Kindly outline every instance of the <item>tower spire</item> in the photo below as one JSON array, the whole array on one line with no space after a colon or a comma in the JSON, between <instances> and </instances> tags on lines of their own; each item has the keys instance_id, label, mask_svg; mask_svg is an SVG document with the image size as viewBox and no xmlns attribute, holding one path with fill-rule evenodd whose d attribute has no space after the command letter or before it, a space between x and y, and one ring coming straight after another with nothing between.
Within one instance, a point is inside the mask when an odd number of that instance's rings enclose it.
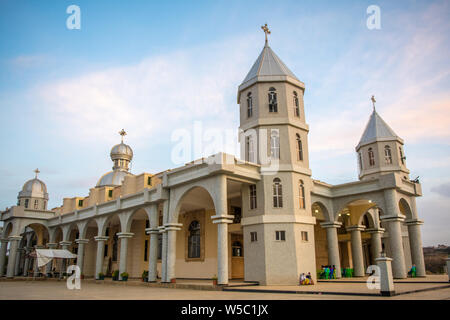
<instances>
[{"instance_id":1,"label":"tower spire","mask_svg":"<svg viewBox=\"0 0 450 320\"><path fill-rule=\"evenodd\" d=\"M268 39L267 35L271 33L268 27L267 23L263 26L261 26L261 29L264 31L265 35L265 44L267 47L268 43Z\"/></svg>"}]
</instances>

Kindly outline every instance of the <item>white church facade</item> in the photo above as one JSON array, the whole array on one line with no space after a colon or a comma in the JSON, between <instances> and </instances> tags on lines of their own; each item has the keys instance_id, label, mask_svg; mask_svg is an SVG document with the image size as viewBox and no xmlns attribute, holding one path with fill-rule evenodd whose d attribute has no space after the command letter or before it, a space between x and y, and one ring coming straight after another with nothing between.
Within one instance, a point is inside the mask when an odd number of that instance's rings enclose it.
<instances>
[{"instance_id":1,"label":"white church facade","mask_svg":"<svg viewBox=\"0 0 450 320\"><path fill-rule=\"evenodd\" d=\"M262 285L297 284L301 273L310 273L315 281L319 269L325 265L336 266L336 278L342 277L341 268L353 269L353 277L362 277L384 250L391 259L394 278L405 278L412 265L416 266L418 276L426 276L420 227L423 222L419 219L415 198L421 195L420 182L410 180L403 149L404 142L387 124L374 109L356 149L359 161L359 181L333 185L313 179L309 165L308 138L309 126L306 121L303 98L305 86L269 47L266 36L265 47L238 89L237 101L240 107L240 128L241 159L222 153L155 174L148 173L132 174L128 167L133 158L133 150L122 141L110 150L114 169L102 176L86 197L64 198L62 206L49 210L47 204L49 197L45 183L36 177L26 182L19 193L17 204L0 213L0 219L3 223L0 252L0 276L12 277L51 272L55 266L52 262L40 271L29 254L35 248L63 248L77 254L75 261L85 278L98 278L100 273L110 275L116 270L128 273L130 278L140 278L144 270L148 271L148 281L172 282L176 279L218 279L218 284L227 285L232 278L258 282Z\"/></svg>"}]
</instances>

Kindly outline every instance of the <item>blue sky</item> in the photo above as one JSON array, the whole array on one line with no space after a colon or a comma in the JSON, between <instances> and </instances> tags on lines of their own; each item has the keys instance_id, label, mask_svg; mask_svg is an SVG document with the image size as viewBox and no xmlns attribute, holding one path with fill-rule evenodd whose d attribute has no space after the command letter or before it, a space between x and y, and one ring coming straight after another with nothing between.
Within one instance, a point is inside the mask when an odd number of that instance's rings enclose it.
<instances>
[{"instance_id":1,"label":"blue sky","mask_svg":"<svg viewBox=\"0 0 450 320\"><path fill-rule=\"evenodd\" d=\"M405 142L407 162L412 178L420 176L424 194L417 202L420 217L425 220L423 239L425 245L449 243L448 228L450 224L450 104L449 86L450 6L448 1L279 1L75 1L16 1L0 0L0 116L2 120L0 170L0 209L13 205L24 182L33 177L33 170L38 167L50 193L50 207L60 206L64 197L86 196L103 173L110 170L109 150L120 138L117 133L122 127L127 130L126 142L132 146L135 154L131 172L158 172L178 165L171 162L172 132L180 127L191 131L194 121L201 121L204 128L237 129L239 120L236 91L263 47L264 39L260 26L267 22L272 31L269 40L271 47L306 86L305 103L307 121L309 125L310 164L314 178L334 184L357 180L355 148L371 112L370 95L375 94L379 113ZM72 3L81 8L81 30L66 29L67 8ZM381 30L368 30L366 8L373 3L381 8Z\"/></svg>"}]
</instances>

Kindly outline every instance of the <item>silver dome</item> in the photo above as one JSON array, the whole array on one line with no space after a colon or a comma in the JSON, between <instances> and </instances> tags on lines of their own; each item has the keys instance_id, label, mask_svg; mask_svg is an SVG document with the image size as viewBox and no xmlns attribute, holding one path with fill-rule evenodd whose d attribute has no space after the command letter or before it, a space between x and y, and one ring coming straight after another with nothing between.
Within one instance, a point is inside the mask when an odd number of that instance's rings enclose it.
<instances>
[{"instance_id":1,"label":"silver dome","mask_svg":"<svg viewBox=\"0 0 450 320\"><path fill-rule=\"evenodd\" d=\"M36 178L31 180L30 180L25 183L22 189L23 190L19 192L19 198L24 197L41 198L48 199L48 195L46 186L44 182Z\"/></svg>"},{"instance_id":2,"label":"silver dome","mask_svg":"<svg viewBox=\"0 0 450 320\"><path fill-rule=\"evenodd\" d=\"M115 170L107 173L102 176L98 182L96 186L96 187L111 186L118 186L122 185L125 176L132 176L134 175L128 172L129 171L119 170Z\"/></svg>"},{"instance_id":3,"label":"silver dome","mask_svg":"<svg viewBox=\"0 0 450 320\"><path fill-rule=\"evenodd\" d=\"M119 159L125 159L131 161L133 157L133 152L130 146L122 142L122 143L115 145L111 150L110 155L112 160Z\"/></svg>"}]
</instances>

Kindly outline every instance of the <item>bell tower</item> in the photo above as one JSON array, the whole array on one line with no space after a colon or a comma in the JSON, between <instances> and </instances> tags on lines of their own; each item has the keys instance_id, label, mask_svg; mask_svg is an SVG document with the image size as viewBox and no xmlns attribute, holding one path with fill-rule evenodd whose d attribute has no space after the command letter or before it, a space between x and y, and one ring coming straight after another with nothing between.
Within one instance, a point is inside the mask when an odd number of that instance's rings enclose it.
<instances>
[{"instance_id":1,"label":"bell tower","mask_svg":"<svg viewBox=\"0 0 450 320\"><path fill-rule=\"evenodd\" d=\"M305 85L294 75L269 46L267 37L270 32L267 25L262 26L266 39L262 52L239 87L237 101L240 106L240 139L242 159L260 165L261 181L243 191L243 217L244 246L247 246L245 264L245 278L268 284L297 284L300 273L311 273L315 278L314 221L311 211L310 191L312 187L311 172L309 167L308 138L309 128L305 120L304 99Z\"/></svg>"},{"instance_id":2,"label":"bell tower","mask_svg":"<svg viewBox=\"0 0 450 320\"><path fill-rule=\"evenodd\" d=\"M409 179L409 171L406 166L406 158L403 148L404 142L389 126L381 117L377 112L375 106L376 101L373 95L371 99L373 106L373 111L367 124L363 134L356 148L358 160L359 178L361 180L371 179L384 174L394 172Z\"/></svg>"}]
</instances>

